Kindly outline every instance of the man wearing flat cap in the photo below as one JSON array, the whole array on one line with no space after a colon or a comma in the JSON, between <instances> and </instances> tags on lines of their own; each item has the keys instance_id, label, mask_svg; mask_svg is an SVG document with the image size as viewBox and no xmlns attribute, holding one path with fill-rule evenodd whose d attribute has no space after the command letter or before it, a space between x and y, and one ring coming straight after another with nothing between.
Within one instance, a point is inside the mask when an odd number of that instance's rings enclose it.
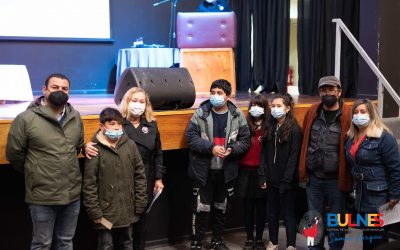
<instances>
[{"instance_id":1,"label":"man wearing flat cap","mask_svg":"<svg viewBox=\"0 0 400 250\"><path fill-rule=\"evenodd\" d=\"M299 172L301 182L306 182L306 189L308 208L309 211L315 211L324 216L326 206L329 206L329 213L340 214L345 214L345 202L346 192L351 191L352 187L351 173L346 163L344 147L346 133L351 125L351 108L340 98L342 91L340 80L334 76L325 76L320 79L318 86L321 102L313 105L309 109L306 113L303 124L303 143L300 157ZM344 241L333 240L344 237L344 233L340 231L331 230L328 235L330 249L342 249ZM310 249L323 249L324 241L323 237L319 241L315 241L315 246L310 247Z\"/></svg>"}]
</instances>

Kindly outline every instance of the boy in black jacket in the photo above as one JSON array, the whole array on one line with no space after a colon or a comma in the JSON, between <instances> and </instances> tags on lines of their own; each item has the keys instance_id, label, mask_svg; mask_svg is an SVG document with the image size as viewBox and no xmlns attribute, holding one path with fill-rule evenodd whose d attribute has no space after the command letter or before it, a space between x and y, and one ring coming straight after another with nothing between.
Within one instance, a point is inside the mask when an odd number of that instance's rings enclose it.
<instances>
[{"instance_id":1,"label":"boy in black jacket","mask_svg":"<svg viewBox=\"0 0 400 250\"><path fill-rule=\"evenodd\" d=\"M201 249L202 244L201 242L204 233L209 212L213 209L214 221L212 225L213 235L211 242L211 249L228 249L222 239L222 234L224 227L228 197L233 196L233 182L236 178L238 174L238 161L248 149L250 145L250 134L246 119L241 110L228 100L231 93L231 84L226 80L221 79L213 82L210 88L210 99L203 102L193 115L186 133L187 142L190 148L190 158L189 175L194 182L193 195L194 195L193 230L191 249Z\"/></svg>"}]
</instances>

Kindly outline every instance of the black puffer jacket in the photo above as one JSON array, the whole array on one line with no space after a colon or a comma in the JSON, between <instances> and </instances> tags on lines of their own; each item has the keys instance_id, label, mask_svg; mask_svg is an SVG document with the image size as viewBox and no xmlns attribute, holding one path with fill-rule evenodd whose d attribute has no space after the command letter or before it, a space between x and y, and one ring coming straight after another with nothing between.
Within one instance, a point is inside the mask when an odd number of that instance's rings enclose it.
<instances>
[{"instance_id":1,"label":"black puffer jacket","mask_svg":"<svg viewBox=\"0 0 400 250\"><path fill-rule=\"evenodd\" d=\"M190 150L190 164L188 173L191 178L204 186L207 182L207 178L211 163L213 145L213 119L211 113L212 106L209 100L203 102L193 115L186 132L186 137ZM240 109L237 108L232 102L228 101L228 118L226 131L225 148L232 147L232 152L224 161L223 165L225 180L226 183L236 178L238 174L238 162L247 151L250 145L250 132L245 117Z\"/></svg>"}]
</instances>

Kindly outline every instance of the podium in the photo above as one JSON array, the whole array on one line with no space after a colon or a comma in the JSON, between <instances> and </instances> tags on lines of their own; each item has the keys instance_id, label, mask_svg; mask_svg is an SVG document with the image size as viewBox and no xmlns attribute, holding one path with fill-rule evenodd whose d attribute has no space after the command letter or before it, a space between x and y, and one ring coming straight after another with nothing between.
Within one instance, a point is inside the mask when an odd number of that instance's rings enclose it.
<instances>
[{"instance_id":1,"label":"podium","mask_svg":"<svg viewBox=\"0 0 400 250\"><path fill-rule=\"evenodd\" d=\"M191 75L195 86L196 96L204 97L209 95L210 91L210 86L213 81L219 79L226 79L232 84L232 92L231 96L234 97L236 93L235 66L234 53L232 48L199 48L197 49L180 49L180 66L187 68Z\"/></svg>"},{"instance_id":2,"label":"podium","mask_svg":"<svg viewBox=\"0 0 400 250\"><path fill-rule=\"evenodd\" d=\"M235 57L233 48L236 48L236 17L234 12L179 12L177 16L177 44L180 49L180 67L186 67L192 77L196 92L196 96L209 96L210 88L212 82L218 79L226 79L232 84L232 98L236 95Z\"/></svg>"}]
</instances>

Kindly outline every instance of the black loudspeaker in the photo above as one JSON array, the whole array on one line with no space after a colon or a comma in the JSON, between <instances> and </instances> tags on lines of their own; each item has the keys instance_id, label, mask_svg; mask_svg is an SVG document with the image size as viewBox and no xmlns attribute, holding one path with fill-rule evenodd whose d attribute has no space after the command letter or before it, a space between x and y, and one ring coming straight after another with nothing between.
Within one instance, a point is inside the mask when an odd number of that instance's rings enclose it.
<instances>
[{"instance_id":1,"label":"black loudspeaker","mask_svg":"<svg viewBox=\"0 0 400 250\"><path fill-rule=\"evenodd\" d=\"M191 76L186 68L131 68L127 68L122 74L119 79L114 92L114 100L117 105L120 104L125 93L132 87L139 87L144 89L148 94L154 110L171 110L189 108L193 105L196 96L195 89Z\"/></svg>"}]
</instances>

